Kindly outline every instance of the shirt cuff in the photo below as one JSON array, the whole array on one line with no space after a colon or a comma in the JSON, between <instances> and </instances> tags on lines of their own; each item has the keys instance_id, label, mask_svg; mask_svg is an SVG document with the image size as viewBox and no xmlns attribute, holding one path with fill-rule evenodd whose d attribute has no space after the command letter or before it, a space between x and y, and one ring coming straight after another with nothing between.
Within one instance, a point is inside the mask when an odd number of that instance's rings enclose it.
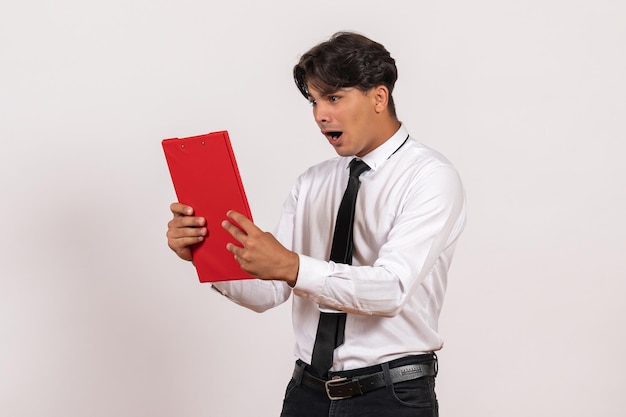
<instances>
[{"instance_id":1,"label":"shirt cuff","mask_svg":"<svg viewBox=\"0 0 626 417\"><path fill-rule=\"evenodd\" d=\"M326 279L329 274L330 268L329 263L300 254L299 255L299 269L296 284L293 288L295 294L302 297L316 299L320 296L323 288L324 288Z\"/></svg>"}]
</instances>

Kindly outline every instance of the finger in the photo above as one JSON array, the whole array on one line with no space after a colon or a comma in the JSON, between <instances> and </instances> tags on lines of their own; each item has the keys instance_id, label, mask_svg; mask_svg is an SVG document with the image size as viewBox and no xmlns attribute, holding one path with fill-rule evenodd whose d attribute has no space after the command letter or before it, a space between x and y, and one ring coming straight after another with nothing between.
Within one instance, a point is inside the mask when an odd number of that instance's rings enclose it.
<instances>
[{"instance_id":1,"label":"finger","mask_svg":"<svg viewBox=\"0 0 626 417\"><path fill-rule=\"evenodd\" d=\"M178 202L175 202L170 205L170 209L172 213L176 216L192 216L194 212L193 208L192 207Z\"/></svg>"},{"instance_id":2,"label":"finger","mask_svg":"<svg viewBox=\"0 0 626 417\"><path fill-rule=\"evenodd\" d=\"M209 233L207 228L203 227L169 227L165 235L170 239L174 239L188 237L206 237Z\"/></svg>"},{"instance_id":3,"label":"finger","mask_svg":"<svg viewBox=\"0 0 626 417\"><path fill-rule=\"evenodd\" d=\"M228 251L232 253L237 261L237 262L241 263L241 257L243 254L244 248L238 246L232 243L227 243L226 248Z\"/></svg>"},{"instance_id":4,"label":"finger","mask_svg":"<svg viewBox=\"0 0 626 417\"><path fill-rule=\"evenodd\" d=\"M187 216L183 216L181 217L175 217L171 219L168 223L168 235L170 234L173 236L185 236L196 233L206 235L206 221L203 217Z\"/></svg>"},{"instance_id":5,"label":"finger","mask_svg":"<svg viewBox=\"0 0 626 417\"><path fill-rule=\"evenodd\" d=\"M208 236L208 229L202 225L204 221L199 218L192 219L181 217L172 219L168 224L167 236L171 238L194 236Z\"/></svg>"},{"instance_id":6,"label":"finger","mask_svg":"<svg viewBox=\"0 0 626 417\"><path fill-rule=\"evenodd\" d=\"M206 227L206 219L202 217L190 216L176 216L168 222L168 227Z\"/></svg>"},{"instance_id":7,"label":"finger","mask_svg":"<svg viewBox=\"0 0 626 417\"><path fill-rule=\"evenodd\" d=\"M189 247L202 241L205 238L202 236L191 236L193 237L188 237L174 238L168 239L168 246L177 253L187 250Z\"/></svg>"},{"instance_id":8,"label":"finger","mask_svg":"<svg viewBox=\"0 0 626 417\"><path fill-rule=\"evenodd\" d=\"M230 210L226 215L235 222L248 234L253 231L257 231L260 230L249 218L242 214L234 210Z\"/></svg>"},{"instance_id":9,"label":"finger","mask_svg":"<svg viewBox=\"0 0 626 417\"><path fill-rule=\"evenodd\" d=\"M247 234L238 227L232 223L227 220L224 220L221 224L224 229L230 233L233 237L234 238L241 243L244 243L244 241L247 236Z\"/></svg>"}]
</instances>

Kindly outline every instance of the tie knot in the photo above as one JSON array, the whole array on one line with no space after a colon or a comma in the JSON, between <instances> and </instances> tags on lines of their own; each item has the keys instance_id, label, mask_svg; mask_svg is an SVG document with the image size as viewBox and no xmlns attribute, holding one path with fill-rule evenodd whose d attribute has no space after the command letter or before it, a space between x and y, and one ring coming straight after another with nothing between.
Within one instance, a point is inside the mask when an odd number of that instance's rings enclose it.
<instances>
[{"instance_id":1,"label":"tie knot","mask_svg":"<svg viewBox=\"0 0 626 417\"><path fill-rule=\"evenodd\" d=\"M370 168L364 161L354 158L350 163L350 177L359 179L358 178L362 173L370 169Z\"/></svg>"}]
</instances>

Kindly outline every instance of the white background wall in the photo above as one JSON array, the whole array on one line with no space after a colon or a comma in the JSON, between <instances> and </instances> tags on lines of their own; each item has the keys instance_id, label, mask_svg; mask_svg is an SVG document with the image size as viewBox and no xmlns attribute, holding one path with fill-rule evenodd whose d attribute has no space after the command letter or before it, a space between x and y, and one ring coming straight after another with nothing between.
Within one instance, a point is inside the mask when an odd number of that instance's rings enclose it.
<instances>
[{"instance_id":1,"label":"white background wall","mask_svg":"<svg viewBox=\"0 0 626 417\"><path fill-rule=\"evenodd\" d=\"M623 416L626 403L625 329L626 169L623 162L626 145L626 3L617 0L443 1L259 1L27 0L0 4L0 415L13 417L144 416L277 416L293 362L289 304L259 316L232 304L198 282L192 267L176 258L166 247L165 231L174 194L159 142L164 138L229 129L257 224L271 230L293 180L305 168L334 154L314 126L309 107L292 84L291 69L300 54L339 29L357 30L387 45L401 71L395 94L400 117L416 137L447 155L459 169L467 189L470 219L458 247L440 327L445 340L438 386L442 416Z\"/></svg>"}]
</instances>

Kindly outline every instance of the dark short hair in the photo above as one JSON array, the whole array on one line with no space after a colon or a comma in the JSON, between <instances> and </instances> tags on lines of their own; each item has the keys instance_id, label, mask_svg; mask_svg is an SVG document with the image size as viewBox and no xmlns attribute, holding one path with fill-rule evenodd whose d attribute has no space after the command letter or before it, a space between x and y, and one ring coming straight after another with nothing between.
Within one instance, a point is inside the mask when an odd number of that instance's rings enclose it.
<instances>
[{"instance_id":1,"label":"dark short hair","mask_svg":"<svg viewBox=\"0 0 626 417\"><path fill-rule=\"evenodd\" d=\"M354 87L366 92L377 86L384 85L389 91L389 109L392 116L396 116L392 93L397 77L397 68L394 60L384 46L360 34L349 32L337 32L330 39L317 45L304 54L293 70L294 80L299 90L305 98L309 98L309 84L317 90L324 93L331 93L340 89Z\"/></svg>"}]
</instances>

